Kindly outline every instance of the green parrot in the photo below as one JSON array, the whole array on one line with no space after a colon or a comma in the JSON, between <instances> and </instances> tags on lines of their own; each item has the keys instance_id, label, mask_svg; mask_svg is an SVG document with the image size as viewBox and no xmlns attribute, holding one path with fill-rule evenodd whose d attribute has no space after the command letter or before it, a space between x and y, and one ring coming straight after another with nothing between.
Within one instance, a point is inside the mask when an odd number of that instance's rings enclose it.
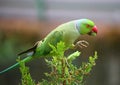
<instances>
[{"instance_id":1,"label":"green parrot","mask_svg":"<svg viewBox=\"0 0 120 85\"><path fill-rule=\"evenodd\" d=\"M31 48L25 51L18 54L18 56L19 56L25 53L33 53L24 59L20 61L22 62L26 62L25 63L30 61L36 58L43 57L49 55L49 54L52 50L49 44L54 45L52 46L56 46L58 42L62 41L64 42L67 49L68 49L72 46L74 42L80 35L84 35L87 34L92 36L96 36L97 32L97 28L93 21L92 21L88 19L81 19L77 20L74 20L63 24L57 27L46 36L43 40L39 41ZM0 74L4 73L18 66L19 66L20 63L19 62L7 68L0 72Z\"/></svg>"}]
</instances>

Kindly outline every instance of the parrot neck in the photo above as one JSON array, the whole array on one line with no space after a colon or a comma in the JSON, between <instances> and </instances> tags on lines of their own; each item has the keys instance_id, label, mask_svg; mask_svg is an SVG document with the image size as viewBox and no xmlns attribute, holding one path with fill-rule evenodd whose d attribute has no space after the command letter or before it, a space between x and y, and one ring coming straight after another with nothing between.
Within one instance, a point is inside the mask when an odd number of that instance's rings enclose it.
<instances>
[{"instance_id":1,"label":"parrot neck","mask_svg":"<svg viewBox=\"0 0 120 85\"><path fill-rule=\"evenodd\" d=\"M79 33L80 35L80 24L79 24L75 22L75 27Z\"/></svg>"}]
</instances>

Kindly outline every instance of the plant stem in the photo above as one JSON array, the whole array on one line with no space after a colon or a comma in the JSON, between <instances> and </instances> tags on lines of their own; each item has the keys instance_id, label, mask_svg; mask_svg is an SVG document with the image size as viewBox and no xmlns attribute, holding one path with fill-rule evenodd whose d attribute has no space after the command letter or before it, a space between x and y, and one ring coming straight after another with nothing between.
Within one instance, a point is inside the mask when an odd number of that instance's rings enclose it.
<instances>
[{"instance_id":1,"label":"plant stem","mask_svg":"<svg viewBox=\"0 0 120 85\"><path fill-rule=\"evenodd\" d=\"M65 59L63 57L62 62L62 77L64 80L63 81L63 85L66 85L65 72L65 65L66 67L65 63Z\"/></svg>"}]
</instances>

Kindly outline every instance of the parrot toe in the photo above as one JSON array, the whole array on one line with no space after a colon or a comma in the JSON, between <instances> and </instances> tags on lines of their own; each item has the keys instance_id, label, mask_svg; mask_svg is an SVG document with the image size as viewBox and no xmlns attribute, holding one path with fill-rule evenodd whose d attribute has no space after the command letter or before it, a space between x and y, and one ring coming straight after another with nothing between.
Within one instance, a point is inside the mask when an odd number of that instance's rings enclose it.
<instances>
[{"instance_id":1,"label":"parrot toe","mask_svg":"<svg viewBox=\"0 0 120 85\"><path fill-rule=\"evenodd\" d=\"M82 48L87 47L88 47L89 43L87 41L83 40L79 41L78 41L75 46Z\"/></svg>"}]
</instances>

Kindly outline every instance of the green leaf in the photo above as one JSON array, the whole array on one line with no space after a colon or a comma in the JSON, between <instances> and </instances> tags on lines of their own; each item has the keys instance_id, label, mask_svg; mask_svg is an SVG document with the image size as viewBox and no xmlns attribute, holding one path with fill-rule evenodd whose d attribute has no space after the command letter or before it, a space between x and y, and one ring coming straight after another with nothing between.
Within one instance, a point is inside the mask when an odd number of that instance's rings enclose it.
<instances>
[{"instance_id":1,"label":"green leaf","mask_svg":"<svg viewBox=\"0 0 120 85\"><path fill-rule=\"evenodd\" d=\"M72 61L77 58L80 54L80 53L81 52L77 51L73 53L67 57L68 62L69 61Z\"/></svg>"}]
</instances>

